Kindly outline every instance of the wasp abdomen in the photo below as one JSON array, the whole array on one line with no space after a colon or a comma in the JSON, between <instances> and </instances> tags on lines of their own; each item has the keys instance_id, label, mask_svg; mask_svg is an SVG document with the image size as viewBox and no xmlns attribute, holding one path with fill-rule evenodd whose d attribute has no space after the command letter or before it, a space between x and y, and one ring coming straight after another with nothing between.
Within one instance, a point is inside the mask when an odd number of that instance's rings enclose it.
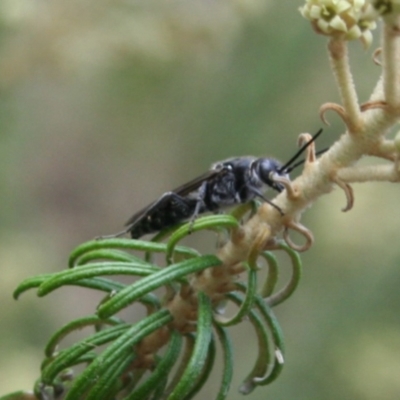
<instances>
[{"instance_id":1,"label":"wasp abdomen","mask_svg":"<svg viewBox=\"0 0 400 400\"><path fill-rule=\"evenodd\" d=\"M137 223L134 223L129 231L132 238L138 238L147 234L157 232L161 230L175 225L192 217L197 203L197 199L185 198L174 193L170 192L167 193L158 201L147 212Z\"/></svg>"}]
</instances>

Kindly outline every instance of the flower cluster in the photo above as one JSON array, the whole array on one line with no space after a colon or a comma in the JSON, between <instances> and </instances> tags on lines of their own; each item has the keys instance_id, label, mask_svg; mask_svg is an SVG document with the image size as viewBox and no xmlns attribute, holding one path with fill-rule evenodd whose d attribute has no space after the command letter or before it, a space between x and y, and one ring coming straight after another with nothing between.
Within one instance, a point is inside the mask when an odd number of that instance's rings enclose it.
<instances>
[{"instance_id":1,"label":"flower cluster","mask_svg":"<svg viewBox=\"0 0 400 400\"><path fill-rule=\"evenodd\" d=\"M372 43L372 35L371 30L376 29L376 22L377 14L369 1L365 0L306 0L306 4L300 8L301 15L311 21L314 28L318 33L347 40L360 39L366 48Z\"/></svg>"}]
</instances>

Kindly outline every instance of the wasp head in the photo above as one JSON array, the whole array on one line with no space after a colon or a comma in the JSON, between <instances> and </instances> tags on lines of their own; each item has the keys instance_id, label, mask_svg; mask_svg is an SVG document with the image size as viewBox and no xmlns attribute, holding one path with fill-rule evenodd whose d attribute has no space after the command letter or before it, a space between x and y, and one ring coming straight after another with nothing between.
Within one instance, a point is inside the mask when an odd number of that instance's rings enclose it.
<instances>
[{"instance_id":1,"label":"wasp head","mask_svg":"<svg viewBox=\"0 0 400 400\"><path fill-rule=\"evenodd\" d=\"M261 158L256 160L252 163L251 170L251 174L254 180L258 180L279 192L283 191L285 187L281 183L274 181L274 176L278 175L289 179L289 176L286 170L282 170L282 164L278 161L274 159L270 158Z\"/></svg>"}]
</instances>

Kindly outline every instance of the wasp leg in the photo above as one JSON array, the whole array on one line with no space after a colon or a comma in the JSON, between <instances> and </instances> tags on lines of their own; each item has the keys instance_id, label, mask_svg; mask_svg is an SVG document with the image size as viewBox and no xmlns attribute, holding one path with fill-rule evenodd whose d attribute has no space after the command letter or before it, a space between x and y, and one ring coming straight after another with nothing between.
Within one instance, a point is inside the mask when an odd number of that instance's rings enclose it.
<instances>
[{"instance_id":1,"label":"wasp leg","mask_svg":"<svg viewBox=\"0 0 400 400\"><path fill-rule=\"evenodd\" d=\"M251 188L251 190L255 196L260 198L272 206L273 206L283 217L284 213L280 207L275 204L270 200L263 195L260 191L255 188Z\"/></svg>"},{"instance_id":2,"label":"wasp leg","mask_svg":"<svg viewBox=\"0 0 400 400\"><path fill-rule=\"evenodd\" d=\"M207 182L208 181L204 181L199 188L198 191L196 198L196 203L194 211L190 219L189 233L193 232L192 231L193 225L196 219L201 212L202 210L202 206L204 210L205 204L204 199L206 194Z\"/></svg>"}]
</instances>

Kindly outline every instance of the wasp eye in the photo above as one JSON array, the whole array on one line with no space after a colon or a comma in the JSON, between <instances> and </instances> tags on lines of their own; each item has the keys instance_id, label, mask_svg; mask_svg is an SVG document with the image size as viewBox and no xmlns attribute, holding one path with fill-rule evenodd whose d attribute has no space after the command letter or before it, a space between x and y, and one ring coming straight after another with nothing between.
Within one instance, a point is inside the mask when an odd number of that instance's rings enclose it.
<instances>
[{"instance_id":1,"label":"wasp eye","mask_svg":"<svg viewBox=\"0 0 400 400\"><path fill-rule=\"evenodd\" d=\"M277 172L278 168L280 167L280 163L277 161L273 159L267 158L266 158L259 160L262 161L258 163L258 172L260 176L260 177L266 184L270 185L272 181L271 180L272 174Z\"/></svg>"}]
</instances>

